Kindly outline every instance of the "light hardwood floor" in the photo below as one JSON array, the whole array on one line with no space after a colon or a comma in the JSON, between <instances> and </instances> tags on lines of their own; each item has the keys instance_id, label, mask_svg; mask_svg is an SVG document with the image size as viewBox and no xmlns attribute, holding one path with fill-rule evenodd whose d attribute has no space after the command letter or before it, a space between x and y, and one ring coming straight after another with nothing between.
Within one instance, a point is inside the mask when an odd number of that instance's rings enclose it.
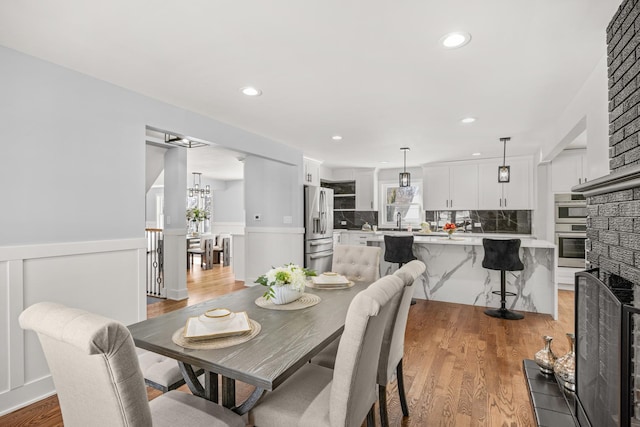
<instances>
[{"instance_id":1,"label":"light hardwood floor","mask_svg":"<svg viewBox=\"0 0 640 427\"><path fill-rule=\"evenodd\" d=\"M542 335L554 335L553 349L560 356L569 350L564 333L573 332L573 292L559 291L559 320L555 321L548 315L526 314L523 320L507 321L486 316L480 307L420 300L410 310L405 343L404 373L410 416L402 418L395 382L388 387L388 403L391 426L500 426L517 427L536 426L529 401L527 388L522 371L522 360L533 356L543 345ZM243 284L235 281L229 268L217 266L205 272L196 266L188 277L189 299L182 302L166 301L148 306L148 316L152 317L229 292L243 288ZM56 395L48 398L0 418L0 426L63 426ZM251 391L250 387L237 384L238 401L244 399ZM148 388L149 399L157 397L159 392Z\"/></svg>"}]
</instances>

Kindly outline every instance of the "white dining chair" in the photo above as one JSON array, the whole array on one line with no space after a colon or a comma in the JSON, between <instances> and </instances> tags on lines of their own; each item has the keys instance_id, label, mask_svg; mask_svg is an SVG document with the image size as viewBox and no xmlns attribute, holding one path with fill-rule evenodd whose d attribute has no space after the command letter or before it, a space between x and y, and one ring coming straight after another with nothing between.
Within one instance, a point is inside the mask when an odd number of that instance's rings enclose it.
<instances>
[{"instance_id":1,"label":"white dining chair","mask_svg":"<svg viewBox=\"0 0 640 427\"><path fill-rule=\"evenodd\" d=\"M92 313L49 302L42 302L33 305L23 311L19 318L21 328L36 331L42 346L57 392L64 425L68 427L96 427L171 426L244 427L245 423L239 415L210 401L180 391L169 391L148 403L146 389L133 341L128 329L121 323Z\"/></svg>"},{"instance_id":2,"label":"white dining chair","mask_svg":"<svg viewBox=\"0 0 640 427\"><path fill-rule=\"evenodd\" d=\"M380 278L380 260L382 251L380 247L356 245L337 245L334 250L332 265L332 271L342 275L353 281L367 281L372 282Z\"/></svg>"},{"instance_id":3,"label":"white dining chair","mask_svg":"<svg viewBox=\"0 0 640 427\"><path fill-rule=\"evenodd\" d=\"M390 317L385 329L380 355L377 378L377 382L379 390L379 404L382 427L389 426L386 399L386 386L393 380L394 374L397 378L398 390L401 407L404 416L409 416L408 407L405 394L402 362L404 353L404 339L409 310L414 289L412 285L417 278L426 270L425 264L417 259L402 266L394 275L402 279L405 286L397 309ZM310 362L329 368L334 368L336 361L338 343L336 339Z\"/></svg>"},{"instance_id":4,"label":"white dining chair","mask_svg":"<svg viewBox=\"0 0 640 427\"><path fill-rule=\"evenodd\" d=\"M387 276L380 279L356 295L351 303L347 313L344 330L338 348L334 370L314 364L306 364L273 391L266 393L253 409L249 411L249 422L258 427L306 426L323 427L360 427L366 417L368 427L373 427L375 422L376 376L383 333L390 313L397 310L404 285L403 280L396 276Z\"/></svg>"}]
</instances>

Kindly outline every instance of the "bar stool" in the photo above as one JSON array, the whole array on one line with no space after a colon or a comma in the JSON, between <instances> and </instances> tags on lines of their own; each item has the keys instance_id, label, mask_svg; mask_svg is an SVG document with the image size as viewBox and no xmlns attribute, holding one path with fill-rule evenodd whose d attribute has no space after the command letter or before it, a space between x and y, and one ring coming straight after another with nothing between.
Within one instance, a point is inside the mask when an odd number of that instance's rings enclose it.
<instances>
[{"instance_id":1,"label":"bar stool","mask_svg":"<svg viewBox=\"0 0 640 427\"><path fill-rule=\"evenodd\" d=\"M481 267L493 270L499 270L501 273L501 287L500 291L492 291L493 294L500 295L501 299L501 307L498 309L489 309L485 310L485 314L493 317L511 320L517 320L525 318L522 314L511 311L506 308L506 296L515 296L515 293L506 291L506 271L520 271L525 268L519 257L519 251L521 243L521 239L493 239L483 238L483 245L485 254Z\"/></svg>"},{"instance_id":2,"label":"bar stool","mask_svg":"<svg viewBox=\"0 0 640 427\"><path fill-rule=\"evenodd\" d=\"M417 259L413 253L412 248L414 240L413 235L405 236L396 236L384 235L385 249L384 260L391 263L398 263L400 268L404 264ZM416 304L416 299L411 299L411 305Z\"/></svg>"}]
</instances>

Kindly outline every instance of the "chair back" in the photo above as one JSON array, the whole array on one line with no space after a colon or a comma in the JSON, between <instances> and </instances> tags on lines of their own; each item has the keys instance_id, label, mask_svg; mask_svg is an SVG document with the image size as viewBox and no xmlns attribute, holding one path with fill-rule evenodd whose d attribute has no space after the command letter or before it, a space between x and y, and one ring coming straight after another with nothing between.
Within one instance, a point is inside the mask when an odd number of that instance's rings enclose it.
<instances>
[{"instance_id":1,"label":"chair back","mask_svg":"<svg viewBox=\"0 0 640 427\"><path fill-rule=\"evenodd\" d=\"M372 282L380 279L380 262L381 248L379 247L356 245L339 245L334 248L332 267L332 271L345 276L350 280L357 281L367 281Z\"/></svg>"},{"instance_id":2,"label":"chair back","mask_svg":"<svg viewBox=\"0 0 640 427\"><path fill-rule=\"evenodd\" d=\"M384 259L385 261L393 263L400 263L404 264L417 259L413 253L412 249L414 238L412 235L402 236L398 236L384 235L385 248Z\"/></svg>"},{"instance_id":3,"label":"chair back","mask_svg":"<svg viewBox=\"0 0 640 427\"><path fill-rule=\"evenodd\" d=\"M413 285L414 281L427 269L423 261L413 260L396 271L394 275L402 279L405 286L402 292L401 299L396 312L392 313L384 332L381 354L378 369L378 384L385 385L391 381L398 365L402 359L404 354L404 339L409 310L414 290Z\"/></svg>"},{"instance_id":4,"label":"chair back","mask_svg":"<svg viewBox=\"0 0 640 427\"><path fill-rule=\"evenodd\" d=\"M215 241L216 237L210 233L206 233L208 234L202 234L200 237L200 248L203 252L205 249L205 245L207 240L213 239L215 245Z\"/></svg>"},{"instance_id":5,"label":"chair back","mask_svg":"<svg viewBox=\"0 0 640 427\"><path fill-rule=\"evenodd\" d=\"M521 243L521 239L493 239L483 238L484 256L481 267L494 270L515 271L523 270L524 266L519 257L519 251Z\"/></svg>"},{"instance_id":6,"label":"chair back","mask_svg":"<svg viewBox=\"0 0 640 427\"><path fill-rule=\"evenodd\" d=\"M139 366L134 344L128 329L119 322L80 310L49 302L42 302L30 306L19 317L21 328L36 331L40 341L55 384L65 427L106 426L152 426L152 420L144 380Z\"/></svg>"},{"instance_id":7,"label":"chair back","mask_svg":"<svg viewBox=\"0 0 640 427\"><path fill-rule=\"evenodd\" d=\"M398 276L384 276L354 297L347 312L344 330L339 343L330 394L330 405L329 414L331 426L360 426L377 399L376 377L383 333L390 314L397 309L404 283Z\"/></svg>"}]
</instances>

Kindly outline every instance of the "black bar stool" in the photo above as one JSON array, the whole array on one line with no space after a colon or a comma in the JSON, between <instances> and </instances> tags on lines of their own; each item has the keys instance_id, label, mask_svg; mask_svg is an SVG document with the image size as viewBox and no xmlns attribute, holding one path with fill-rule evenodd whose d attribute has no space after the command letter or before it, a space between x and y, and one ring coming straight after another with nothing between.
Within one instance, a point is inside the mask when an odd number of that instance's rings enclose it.
<instances>
[{"instance_id":1,"label":"black bar stool","mask_svg":"<svg viewBox=\"0 0 640 427\"><path fill-rule=\"evenodd\" d=\"M384 260L391 263L398 263L400 268L404 264L417 259L413 253L412 247L413 245L414 239L413 235L405 236L396 236L384 235L385 249ZM416 304L416 299L411 299L411 305Z\"/></svg>"},{"instance_id":2,"label":"black bar stool","mask_svg":"<svg viewBox=\"0 0 640 427\"><path fill-rule=\"evenodd\" d=\"M520 271L525 268L519 257L519 251L521 243L521 239L493 239L483 238L483 244L485 255L482 264L484 268L501 271L501 287L500 291L492 291L493 294L500 295L501 299L501 307L498 309L489 309L485 310L485 314L493 317L511 320L516 320L523 319L525 315L511 311L506 308L506 296L515 296L515 293L506 291L506 271Z\"/></svg>"}]
</instances>

